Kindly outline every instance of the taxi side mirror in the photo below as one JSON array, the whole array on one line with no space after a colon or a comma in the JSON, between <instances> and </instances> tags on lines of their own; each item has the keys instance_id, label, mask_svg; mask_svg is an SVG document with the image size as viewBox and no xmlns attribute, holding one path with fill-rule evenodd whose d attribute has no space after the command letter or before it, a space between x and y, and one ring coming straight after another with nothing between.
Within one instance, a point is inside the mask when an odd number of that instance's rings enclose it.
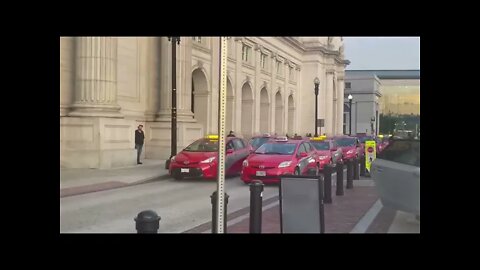
<instances>
[{"instance_id":1,"label":"taxi side mirror","mask_svg":"<svg viewBox=\"0 0 480 270\"><path fill-rule=\"evenodd\" d=\"M235 151L234 150L230 148L231 149L227 149L226 152L226 154L231 154Z\"/></svg>"}]
</instances>

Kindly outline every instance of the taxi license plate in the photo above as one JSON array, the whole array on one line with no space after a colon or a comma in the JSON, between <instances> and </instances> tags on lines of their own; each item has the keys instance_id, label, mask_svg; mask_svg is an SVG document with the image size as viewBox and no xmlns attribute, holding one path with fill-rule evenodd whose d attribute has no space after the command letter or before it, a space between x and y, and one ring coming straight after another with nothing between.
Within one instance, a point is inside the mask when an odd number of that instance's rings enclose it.
<instances>
[{"instance_id":1,"label":"taxi license plate","mask_svg":"<svg viewBox=\"0 0 480 270\"><path fill-rule=\"evenodd\" d=\"M181 173L189 173L189 168L181 168Z\"/></svg>"},{"instance_id":2,"label":"taxi license plate","mask_svg":"<svg viewBox=\"0 0 480 270\"><path fill-rule=\"evenodd\" d=\"M256 176L266 176L266 172L264 171L257 171L256 174Z\"/></svg>"}]
</instances>

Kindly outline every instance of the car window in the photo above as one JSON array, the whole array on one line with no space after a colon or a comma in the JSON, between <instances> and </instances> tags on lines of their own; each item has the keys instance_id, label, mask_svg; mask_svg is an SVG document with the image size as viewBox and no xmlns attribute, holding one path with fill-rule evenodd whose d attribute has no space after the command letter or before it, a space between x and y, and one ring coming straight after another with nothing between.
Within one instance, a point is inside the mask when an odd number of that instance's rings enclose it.
<instances>
[{"instance_id":1,"label":"car window","mask_svg":"<svg viewBox=\"0 0 480 270\"><path fill-rule=\"evenodd\" d=\"M409 165L420 167L420 141L414 140L394 140L380 153L377 156L377 158L391 161Z\"/></svg>"},{"instance_id":2,"label":"car window","mask_svg":"<svg viewBox=\"0 0 480 270\"><path fill-rule=\"evenodd\" d=\"M218 140L206 139L201 139L194 142L185 148L184 151L195 152L213 152L218 151Z\"/></svg>"},{"instance_id":3,"label":"car window","mask_svg":"<svg viewBox=\"0 0 480 270\"><path fill-rule=\"evenodd\" d=\"M228 142L226 146L227 151L229 149L234 149L234 146L232 141L234 140L232 140Z\"/></svg>"},{"instance_id":4,"label":"car window","mask_svg":"<svg viewBox=\"0 0 480 270\"><path fill-rule=\"evenodd\" d=\"M296 147L296 144L290 143L266 143L261 146L254 152L257 154L263 154L288 155L293 155L294 152Z\"/></svg>"},{"instance_id":5,"label":"car window","mask_svg":"<svg viewBox=\"0 0 480 270\"><path fill-rule=\"evenodd\" d=\"M310 147L310 151L315 151L315 148L312 143L308 143Z\"/></svg>"},{"instance_id":6,"label":"car window","mask_svg":"<svg viewBox=\"0 0 480 270\"><path fill-rule=\"evenodd\" d=\"M303 152L307 152L306 151L304 144L302 143L299 148L298 152L299 154Z\"/></svg>"},{"instance_id":7,"label":"car window","mask_svg":"<svg viewBox=\"0 0 480 270\"><path fill-rule=\"evenodd\" d=\"M346 147L347 146L354 146L358 143L357 142L354 138L340 138L336 140L337 145Z\"/></svg>"},{"instance_id":8,"label":"car window","mask_svg":"<svg viewBox=\"0 0 480 270\"><path fill-rule=\"evenodd\" d=\"M329 150L329 142L312 142L311 144L318 150Z\"/></svg>"},{"instance_id":9,"label":"car window","mask_svg":"<svg viewBox=\"0 0 480 270\"><path fill-rule=\"evenodd\" d=\"M238 149L243 149L245 147L242 140L238 139L234 139L233 141L235 148L235 149L240 150Z\"/></svg>"},{"instance_id":10,"label":"car window","mask_svg":"<svg viewBox=\"0 0 480 270\"><path fill-rule=\"evenodd\" d=\"M260 137L252 139L250 143L254 148L258 148L259 147L269 140L269 138L265 137Z\"/></svg>"}]
</instances>

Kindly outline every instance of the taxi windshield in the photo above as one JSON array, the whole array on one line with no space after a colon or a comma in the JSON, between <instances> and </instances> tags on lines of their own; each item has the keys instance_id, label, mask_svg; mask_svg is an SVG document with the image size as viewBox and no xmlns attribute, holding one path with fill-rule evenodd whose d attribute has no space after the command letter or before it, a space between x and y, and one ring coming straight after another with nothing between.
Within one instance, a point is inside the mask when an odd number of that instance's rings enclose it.
<instances>
[{"instance_id":1,"label":"taxi windshield","mask_svg":"<svg viewBox=\"0 0 480 270\"><path fill-rule=\"evenodd\" d=\"M316 149L319 150L329 150L329 143L327 142L319 142L311 141L311 145L312 143Z\"/></svg>"},{"instance_id":2,"label":"taxi windshield","mask_svg":"<svg viewBox=\"0 0 480 270\"><path fill-rule=\"evenodd\" d=\"M296 144L290 143L266 143L261 146L254 152L257 154L267 154L275 155L273 154L280 155L293 155L294 152L296 147Z\"/></svg>"},{"instance_id":3,"label":"taxi windshield","mask_svg":"<svg viewBox=\"0 0 480 270\"><path fill-rule=\"evenodd\" d=\"M194 142L185 148L184 151L195 152L214 152L218 151L218 140L206 139L201 139Z\"/></svg>"},{"instance_id":4,"label":"taxi windshield","mask_svg":"<svg viewBox=\"0 0 480 270\"><path fill-rule=\"evenodd\" d=\"M255 138L251 140L251 144L254 148L255 149L259 147L263 144L269 140L269 138L265 137L258 137L260 138Z\"/></svg>"},{"instance_id":5,"label":"taxi windshield","mask_svg":"<svg viewBox=\"0 0 480 270\"><path fill-rule=\"evenodd\" d=\"M360 137L359 140L361 143L365 143L365 141L372 141L375 139L371 136L363 136L365 137Z\"/></svg>"},{"instance_id":6,"label":"taxi windshield","mask_svg":"<svg viewBox=\"0 0 480 270\"><path fill-rule=\"evenodd\" d=\"M355 146L355 139L353 138L340 138L342 139L337 139L336 141L337 145L341 147L350 146Z\"/></svg>"}]
</instances>

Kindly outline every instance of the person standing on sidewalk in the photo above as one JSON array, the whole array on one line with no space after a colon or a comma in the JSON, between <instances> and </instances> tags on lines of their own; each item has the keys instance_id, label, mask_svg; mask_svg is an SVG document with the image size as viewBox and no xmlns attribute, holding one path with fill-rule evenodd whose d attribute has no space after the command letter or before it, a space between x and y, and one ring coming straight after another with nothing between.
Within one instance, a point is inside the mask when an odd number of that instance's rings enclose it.
<instances>
[{"instance_id":1,"label":"person standing on sidewalk","mask_svg":"<svg viewBox=\"0 0 480 270\"><path fill-rule=\"evenodd\" d=\"M135 148L137 151L137 164L142 164L140 161L140 157L142 150L144 142L144 133L142 129L143 127L143 125L139 125L137 130L135 132Z\"/></svg>"}]
</instances>

